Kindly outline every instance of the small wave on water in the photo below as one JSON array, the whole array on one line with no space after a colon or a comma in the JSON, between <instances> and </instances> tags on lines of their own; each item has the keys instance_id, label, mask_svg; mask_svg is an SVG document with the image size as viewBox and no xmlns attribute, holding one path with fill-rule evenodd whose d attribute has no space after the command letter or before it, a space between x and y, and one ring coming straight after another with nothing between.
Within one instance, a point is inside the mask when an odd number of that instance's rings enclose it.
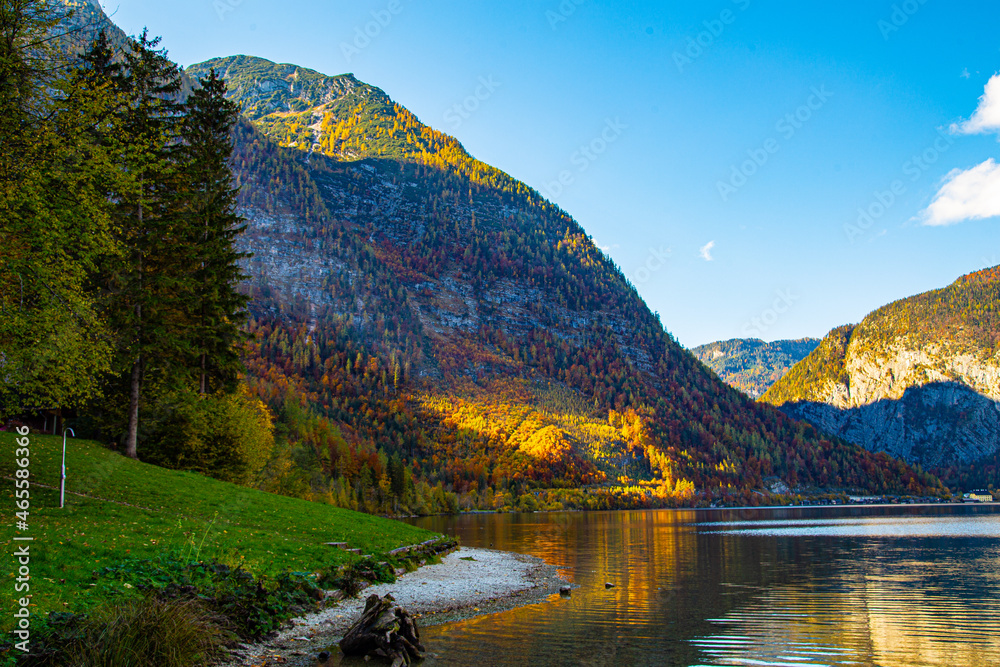
<instances>
[{"instance_id":1,"label":"small wave on water","mask_svg":"<svg viewBox=\"0 0 1000 667\"><path fill-rule=\"evenodd\" d=\"M823 519L798 519L753 521L704 522L697 524L703 533L751 536L790 537L803 536L864 537L1000 537L1000 515L983 515L970 517L888 517L870 518L854 517Z\"/></svg>"}]
</instances>

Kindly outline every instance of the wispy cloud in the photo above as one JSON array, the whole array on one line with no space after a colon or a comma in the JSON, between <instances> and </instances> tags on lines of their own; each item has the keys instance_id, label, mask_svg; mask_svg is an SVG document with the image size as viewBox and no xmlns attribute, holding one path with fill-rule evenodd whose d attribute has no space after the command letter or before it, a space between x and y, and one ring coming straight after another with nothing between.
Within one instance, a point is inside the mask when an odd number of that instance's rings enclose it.
<instances>
[{"instance_id":1,"label":"wispy cloud","mask_svg":"<svg viewBox=\"0 0 1000 667\"><path fill-rule=\"evenodd\" d=\"M611 251L620 247L620 244L608 244L606 245L601 243L594 237L593 241L596 246L606 255L610 255Z\"/></svg>"},{"instance_id":2,"label":"wispy cloud","mask_svg":"<svg viewBox=\"0 0 1000 667\"><path fill-rule=\"evenodd\" d=\"M1000 166L991 158L986 161L968 170L955 169L945 177L945 181L929 206L922 213L924 225L941 226L954 224L965 220L982 219L1000 216Z\"/></svg>"},{"instance_id":3,"label":"wispy cloud","mask_svg":"<svg viewBox=\"0 0 1000 667\"><path fill-rule=\"evenodd\" d=\"M969 119L951 126L951 132L961 134L976 134L1000 131L1000 74L996 74L990 78L985 87L984 94L980 97L978 106L973 116Z\"/></svg>"},{"instance_id":4,"label":"wispy cloud","mask_svg":"<svg viewBox=\"0 0 1000 667\"><path fill-rule=\"evenodd\" d=\"M713 240L701 247L699 252L701 257L706 261L712 261L713 259L711 252L717 243Z\"/></svg>"}]
</instances>

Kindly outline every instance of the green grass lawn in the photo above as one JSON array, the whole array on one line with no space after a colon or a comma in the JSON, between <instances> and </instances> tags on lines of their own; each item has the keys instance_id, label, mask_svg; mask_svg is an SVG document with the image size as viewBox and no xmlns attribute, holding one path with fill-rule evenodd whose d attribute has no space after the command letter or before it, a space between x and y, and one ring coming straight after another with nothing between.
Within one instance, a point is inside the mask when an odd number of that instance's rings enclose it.
<instances>
[{"instance_id":1,"label":"green grass lawn","mask_svg":"<svg viewBox=\"0 0 1000 667\"><path fill-rule=\"evenodd\" d=\"M128 459L92 441L69 439L67 449L67 482L66 507L60 510L58 489L62 438L30 434L31 466L30 528L26 533L15 530L14 469L15 434L0 432L0 503L3 519L3 542L13 546L13 535L30 535L32 611L37 614L55 610L82 611L115 596L133 594L122 583L117 591L115 581L92 576L95 570L133 558L149 558L169 551L186 552L201 560L218 559L234 566L240 563L253 574L270 576L285 571L311 572L350 559L350 554L328 546L324 542L346 542L366 553L377 553L431 539L434 534L403 523L325 505L251 490L191 473L168 470ZM0 586L3 618L0 629L9 630L17 564L11 547L4 550ZM56 490L42 488L35 483L51 486Z\"/></svg>"}]
</instances>

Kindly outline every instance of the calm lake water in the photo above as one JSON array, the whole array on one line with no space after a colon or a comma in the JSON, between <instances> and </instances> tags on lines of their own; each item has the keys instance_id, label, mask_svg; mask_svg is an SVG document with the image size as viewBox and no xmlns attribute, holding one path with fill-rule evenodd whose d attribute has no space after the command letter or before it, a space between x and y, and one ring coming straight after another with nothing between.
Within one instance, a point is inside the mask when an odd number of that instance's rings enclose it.
<instances>
[{"instance_id":1,"label":"calm lake water","mask_svg":"<svg viewBox=\"0 0 1000 667\"><path fill-rule=\"evenodd\" d=\"M468 515L414 520L422 527L459 536L463 545L502 549L538 556L560 567L575 585L572 597L422 630L429 665L724 665L763 666L998 667L1000 659L1000 506L946 506L799 508L753 510L645 511Z\"/></svg>"}]
</instances>

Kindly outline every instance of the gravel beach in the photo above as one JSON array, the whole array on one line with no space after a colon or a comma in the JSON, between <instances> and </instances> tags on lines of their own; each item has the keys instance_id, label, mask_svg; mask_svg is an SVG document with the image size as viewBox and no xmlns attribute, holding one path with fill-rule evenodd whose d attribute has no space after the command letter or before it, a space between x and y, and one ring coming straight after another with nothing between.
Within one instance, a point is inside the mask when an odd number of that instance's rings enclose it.
<instances>
[{"instance_id":1,"label":"gravel beach","mask_svg":"<svg viewBox=\"0 0 1000 667\"><path fill-rule=\"evenodd\" d=\"M322 610L293 620L293 626L283 630L274 638L264 643L239 647L230 662L223 663L222 667L272 666L311 667L322 664L315 659L321 651L330 650L336 655L336 643L364 609L364 599L371 594L392 594L398 604L416 616L421 627L493 613L544 600L566 583L558 574L555 567L535 557L501 551L463 547L443 558L440 564L423 566L416 571L402 574L394 584L380 584L364 589L358 599L341 601Z\"/></svg>"}]
</instances>

